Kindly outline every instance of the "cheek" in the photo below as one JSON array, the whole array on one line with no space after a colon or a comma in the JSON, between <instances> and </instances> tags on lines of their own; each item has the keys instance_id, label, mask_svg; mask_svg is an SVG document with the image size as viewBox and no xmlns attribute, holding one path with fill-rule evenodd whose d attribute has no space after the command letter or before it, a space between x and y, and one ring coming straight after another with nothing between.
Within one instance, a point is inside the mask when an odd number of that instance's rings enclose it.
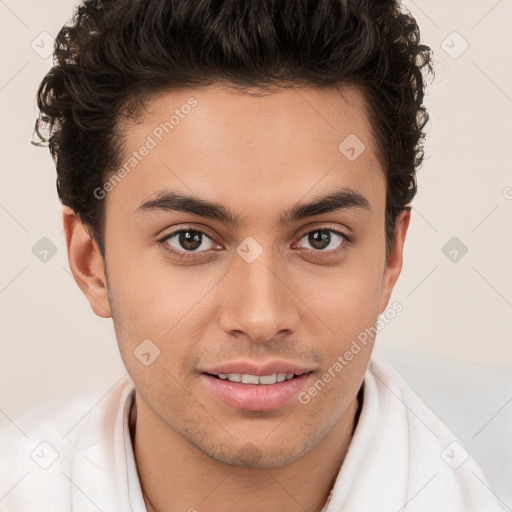
<instances>
[{"instance_id":1,"label":"cheek","mask_svg":"<svg viewBox=\"0 0 512 512\"><path fill-rule=\"evenodd\" d=\"M328 386L331 391L337 388L339 393L355 392L356 388L352 388L353 383L358 383L362 378L374 341L374 325L378 318L378 309L382 283L381 263L369 247L367 252L361 251L347 260L345 264L336 269L319 268L315 270L315 276L302 281L302 292L310 308L321 321L316 323L315 335L322 344L322 349L325 355L324 371L331 370L336 376ZM332 367L341 356L344 362ZM324 399L328 393L322 393Z\"/></svg>"},{"instance_id":2,"label":"cheek","mask_svg":"<svg viewBox=\"0 0 512 512\"><path fill-rule=\"evenodd\" d=\"M123 316L124 321L137 327L139 332L147 335L151 334L158 337L172 328L178 319L185 316L208 290L209 280L204 272L192 267L178 267L167 261L162 251L155 245L151 247L144 247L139 240L131 240L128 235L122 238L112 238L108 254L108 270L118 314Z\"/></svg>"},{"instance_id":3,"label":"cheek","mask_svg":"<svg viewBox=\"0 0 512 512\"><path fill-rule=\"evenodd\" d=\"M146 339L150 340L161 350L154 366L168 369L175 377L184 372L183 364L190 360L205 336L204 328L211 323L219 285L222 285L222 275L227 271L220 267L174 267L161 256L157 258L152 257L145 260L142 254L132 259L112 257L116 263L109 275L116 323L116 335L127 366L132 362L131 368L140 372L140 365L132 356L137 347Z\"/></svg>"},{"instance_id":4,"label":"cheek","mask_svg":"<svg viewBox=\"0 0 512 512\"><path fill-rule=\"evenodd\" d=\"M354 258L352 262L337 268L318 268L308 276L297 277L297 283L301 282L301 292L311 310L322 319L326 327L326 334L330 332L340 334L343 339L348 335L352 335L376 322L382 282L382 275L377 264L373 261L366 260L362 257Z\"/></svg>"}]
</instances>

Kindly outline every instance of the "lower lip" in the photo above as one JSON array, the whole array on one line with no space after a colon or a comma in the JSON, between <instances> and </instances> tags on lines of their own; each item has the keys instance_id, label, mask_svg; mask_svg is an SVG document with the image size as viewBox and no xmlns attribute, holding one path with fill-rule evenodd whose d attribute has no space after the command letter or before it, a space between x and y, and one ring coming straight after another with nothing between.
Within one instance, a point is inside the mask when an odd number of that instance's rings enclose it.
<instances>
[{"instance_id":1,"label":"lower lip","mask_svg":"<svg viewBox=\"0 0 512 512\"><path fill-rule=\"evenodd\" d=\"M277 409L283 406L297 395L310 378L311 372L286 381L269 385L263 384L246 384L238 383L214 377L208 374L203 374L202 377L207 385L212 389L215 394L227 404L236 408L253 411L268 411Z\"/></svg>"}]
</instances>

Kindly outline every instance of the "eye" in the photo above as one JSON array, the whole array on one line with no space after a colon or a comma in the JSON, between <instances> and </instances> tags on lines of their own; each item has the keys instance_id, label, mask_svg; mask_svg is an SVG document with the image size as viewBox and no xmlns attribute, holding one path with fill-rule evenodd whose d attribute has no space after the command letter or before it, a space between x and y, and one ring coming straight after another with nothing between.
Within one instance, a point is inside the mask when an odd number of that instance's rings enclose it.
<instances>
[{"instance_id":1,"label":"eye","mask_svg":"<svg viewBox=\"0 0 512 512\"><path fill-rule=\"evenodd\" d=\"M306 233L302 236L299 241L305 240L305 243L310 245L314 252L336 253L345 248L346 243L349 242L349 237L343 233L333 229L323 228L319 228Z\"/></svg>"},{"instance_id":2,"label":"eye","mask_svg":"<svg viewBox=\"0 0 512 512\"><path fill-rule=\"evenodd\" d=\"M164 249L182 258L193 256L193 253L201 253L213 249L221 247L213 241L204 231L194 228L196 229L181 229L171 233L160 240Z\"/></svg>"},{"instance_id":3,"label":"eye","mask_svg":"<svg viewBox=\"0 0 512 512\"><path fill-rule=\"evenodd\" d=\"M200 257L198 253L206 253L212 249L223 249L204 231L197 228L184 228L175 231L167 235L159 241L164 250L181 259L194 258ZM349 236L340 231L329 228L318 228L303 234L299 240L299 244L303 239L307 245L309 244L313 253L323 255L334 255L346 248L346 245L350 240Z\"/></svg>"}]
</instances>

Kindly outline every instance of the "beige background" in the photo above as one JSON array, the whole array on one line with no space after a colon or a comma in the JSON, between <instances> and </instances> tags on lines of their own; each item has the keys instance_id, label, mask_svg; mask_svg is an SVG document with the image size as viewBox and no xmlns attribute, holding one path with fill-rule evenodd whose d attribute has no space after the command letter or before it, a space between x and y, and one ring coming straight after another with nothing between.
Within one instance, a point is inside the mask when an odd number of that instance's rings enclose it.
<instances>
[{"instance_id":1,"label":"beige background","mask_svg":"<svg viewBox=\"0 0 512 512\"><path fill-rule=\"evenodd\" d=\"M435 50L438 77L430 88L427 101L431 116L425 162L419 173L419 193L413 204L413 215L405 253L405 267L391 301L401 302L404 310L378 335L381 347L406 347L427 355L484 365L512 365L512 249L511 224L512 208L511 141L512 111L512 30L512 2L508 0L450 1L418 0L405 2L420 23L424 40ZM39 56L48 49L48 34L54 36L72 13L74 1L0 0L2 59L0 84L1 128L1 156L0 225L2 236L0 276L1 340L0 411L12 418L45 399L64 393L87 389L108 391L125 372L118 351L111 321L96 317L70 275L61 220L61 208L55 188L55 170L47 149L35 148L30 143L36 113L35 94L38 84L51 65L51 59ZM44 264L31 250L45 236L56 245L57 253ZM469 251L453 263L441 249L455 236ZM459 57L466 40L469 47Z\"/></svg>"}]
</instances>

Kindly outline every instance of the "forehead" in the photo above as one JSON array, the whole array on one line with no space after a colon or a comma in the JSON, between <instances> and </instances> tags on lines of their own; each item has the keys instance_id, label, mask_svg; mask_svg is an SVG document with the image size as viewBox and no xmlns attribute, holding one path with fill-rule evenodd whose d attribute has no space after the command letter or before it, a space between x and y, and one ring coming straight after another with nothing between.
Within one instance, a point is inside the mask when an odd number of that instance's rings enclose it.
<instances>
[{"instance_id":1,"label":"forehead","mask_svg":"<svg viewBox=\"0 0 512 512\"><path fill-rule=\"evenodd\" d=\"M124 119L118 124L120 129L134 145L150 133L160 143L172 133L176 141L217 146L241 145L247 147L263 144L269 147L300 150L305 142L306 149L335 144L346 138L348 129L366 143L371 143L372 131L368 121L365 98L358 88L347 86L341 89L296 87L269 92L253 89L246 92L237 91L225 85L215 84L206 87L167 91L156 94L146 101L136 120Z\"/></svg>"},{"instance_id":2,"label":"forehead","mask_svg":"<svg viewBox=\"0 0 512 512\"><path fill-rule=\"evenodd\" d=\"M125 139L119 169L124 168L123 178L107 196L107 202L112 202L117 198L133 211L140 203L164 188L180 189L194 195L245 208L294 201L300 200L310 192L314 195L328 191L332 186L356 189L368 196L381 196L385 181L378 159L362 93L353 87L340 90L326 88L296 88L265 92L242 93L218 84L206 87L163 92L148 100L136 120L123 119L118 126Z\"/></svg>"}]
</instances>

